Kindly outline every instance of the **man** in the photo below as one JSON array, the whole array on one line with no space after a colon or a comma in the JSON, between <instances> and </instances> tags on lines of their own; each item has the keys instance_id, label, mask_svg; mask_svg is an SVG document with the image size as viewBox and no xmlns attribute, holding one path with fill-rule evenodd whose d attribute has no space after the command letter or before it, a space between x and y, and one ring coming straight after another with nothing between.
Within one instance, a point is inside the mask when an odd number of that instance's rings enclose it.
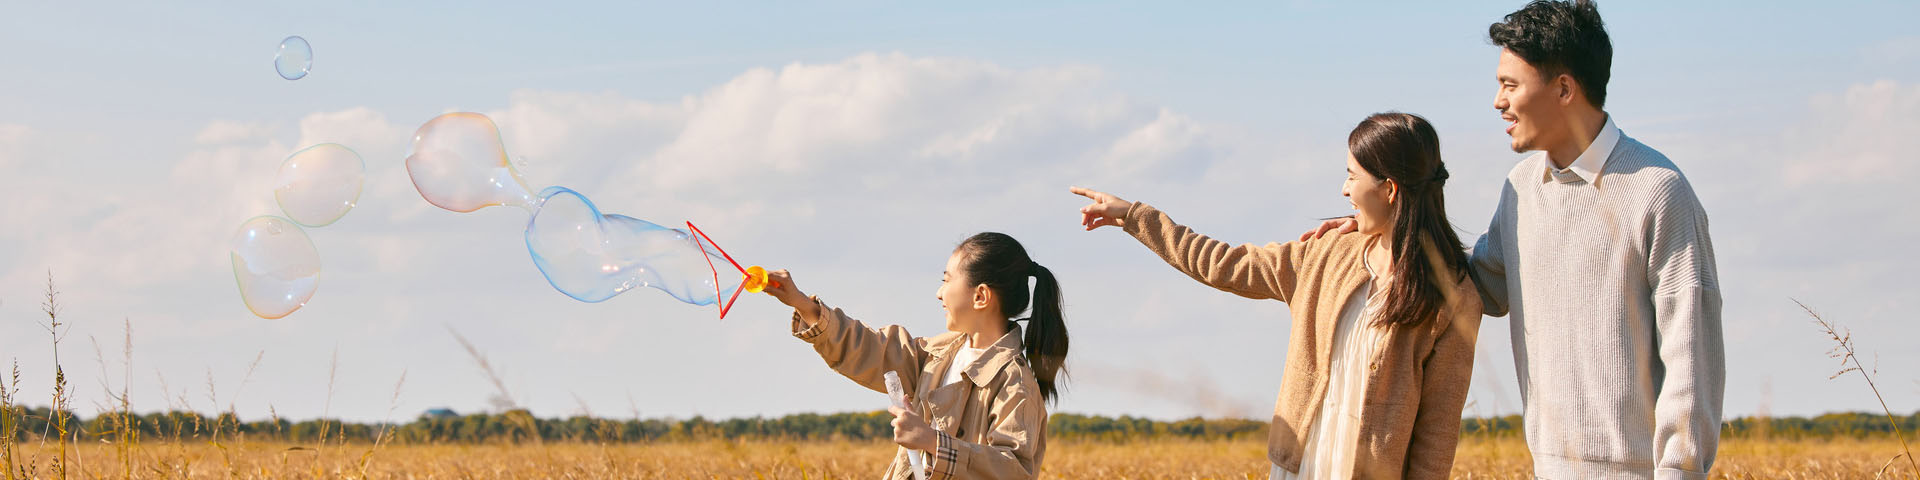
<instances>
[{"instance_id":1,"label":"man","mask_svg":"<svg viewBox=\"0 0 1920 480\"><path fill-rule=\"evenodd\" d=\"M1536 152L1511 169L1494 217L1471 251L1471 265L1488 316L1511 315L1512 344L1524 409L1526 437L1538 478L1705 478L1716 455L1725 376L1720 293L1706 214L1685 176L1663 154L1623 134L1603 109L1611 60L1611 44L1596 7L1589 1L1535 1L1489 27L1490 42L1501 48L1494 106L1506 121L1514 152ZM1308 235L1353 228L1350 221L1333 220Z\"/></svg>"}]
</instances>

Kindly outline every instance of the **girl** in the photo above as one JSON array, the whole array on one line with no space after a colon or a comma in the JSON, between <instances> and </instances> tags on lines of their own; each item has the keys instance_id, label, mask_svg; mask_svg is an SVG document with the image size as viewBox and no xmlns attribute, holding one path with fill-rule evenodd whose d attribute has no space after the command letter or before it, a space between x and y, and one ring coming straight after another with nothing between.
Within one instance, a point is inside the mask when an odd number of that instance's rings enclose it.
<instances>
[{"instance_id":1,"label":"girl","mask_svg":"<svg viewBox=\"0 0 1920 480\"><path fill-rule=\"evenodd\" d=\"M1086 229L1117 225L1181 272L1207 285L1242 296L1288 302L1293 321L1287 345L1287 362L1270 432L1268 453L1272 479L1367 478L1447 478L1452 464L1481 312L1479 296L1466 273L1463 248L1444 215L1442 187L1448 175L1440 158L1437 134L1423 118L1401 112L1370 115L1351 132L1343 194L1350 198L1358 224L1357 233L1281 244L1231 246L1191 231L1150 206L1079 187L1071 190L1095 202L1081 209Z\"/></svg>"},{"instance_id":2,"label":"girl","mask_svg":"<svg viewBox=\"0 0 1920 480\"><path fill-rule=\"evenodd\" d=\"M766 292L795 309L791 326L796 337L809 342L831 368L869 389L885 392L884 373L898 372L913 409L890 408L895 443L901 446L883 478L911 479L908 455L926 454L930 478L1037 479L1045 447L1047 403L1057 398L1057 375L1061 372L1068 348L1058 284L1049 271L1031 260L1022 246L1008 235L990 232L973 235L950 254L937 295L944 309L947 332L930 337L913 337L900 325L872 329L800 291L786 270L772 271ZM1029 319L1013 319L1017 314L1030 311ZM1028 278L1035 279L1032 293L1028 289ZM1025 332L1016 322L1026 320Z\"/></svg>"}]
</instances>

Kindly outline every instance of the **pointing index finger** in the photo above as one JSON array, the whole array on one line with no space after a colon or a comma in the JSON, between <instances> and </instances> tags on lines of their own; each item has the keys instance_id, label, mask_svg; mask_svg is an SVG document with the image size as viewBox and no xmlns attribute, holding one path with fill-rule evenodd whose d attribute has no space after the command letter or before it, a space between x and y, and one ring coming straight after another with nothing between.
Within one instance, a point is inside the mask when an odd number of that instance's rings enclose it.
<instances>
[{"instance_id":1,"label":"pointing index finger","mask_svg":"<svg viewBox=\"0 0 1920 480\"><path fill-rule=\"evenodd\" d=\"M1079 195L1098 201L1100 200L1097 196L1099 192L1083 187L1074 186L1070 188L1070 192Z\"/></svg>"}]
</instances>

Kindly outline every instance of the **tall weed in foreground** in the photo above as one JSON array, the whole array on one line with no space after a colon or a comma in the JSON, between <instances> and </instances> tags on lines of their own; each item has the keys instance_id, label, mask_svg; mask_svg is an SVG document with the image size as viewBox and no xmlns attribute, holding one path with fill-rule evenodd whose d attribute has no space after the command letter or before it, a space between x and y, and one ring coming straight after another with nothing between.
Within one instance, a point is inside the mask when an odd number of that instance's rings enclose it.
<instances>
[{"instance_id":1,"label":"tall weed in foreground","mask_svg":"<svg viewBox=\"0 0 1920 480\"><path fill-rule=\"evenodd\" d=\"M1793 301L1805 311L1824 331L1836 344L1828 353L1829 358L1839 359L1842 369L1830 376L1829 380L1837 378L1851 372L1857 372L1865 380L1876 399L1880 404L1896 438L1899 439L1903 452L1889 459L1879 471L1884 472L1903 456L1914 471L1914 478L1920 479L1920 463L1916 463L1903 433L1875 383L1874 378L1878 368L1870 369L1864 367L1859 359L1849 330L1825 319L1810 307L1794 299Z\"/></svg>"}]
</instances>

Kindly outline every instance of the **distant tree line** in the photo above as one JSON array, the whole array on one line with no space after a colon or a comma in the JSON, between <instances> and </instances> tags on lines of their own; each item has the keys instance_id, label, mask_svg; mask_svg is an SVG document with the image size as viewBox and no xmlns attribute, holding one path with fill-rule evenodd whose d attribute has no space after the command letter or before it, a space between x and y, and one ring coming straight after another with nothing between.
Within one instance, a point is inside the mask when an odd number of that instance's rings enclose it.
<instances>
[{"instance_id":1,"label":"distant tree line","mask_svg":"<svg viewBox=\"0 0 1920 480\"><path fill-rule=\"evenodd\" d=\"M348 423L325 419L294 422L283 419L243 421L229 413L209 417L192 411L120 415L109 413L85 419L66 413L72 435L80 441L121 438L126 432L139 441L202 441L223 439L301 443L322 442L478 443L550 441L605 442L615 443L725 439L781 440L883 440L891 437L890 415L883 411L824 414L801 413L774 418L756 417L715 420L697 416L686 419L614 419L585 417L539 418L523 409L503 412L460 415L423 415L407 423ZM1051 439L1109 441L1174 438L1214 440L1257 439L1265 437L1268 422L1243 419L1190 419L1167 421L1127 416L1114 417L1060 413L1049 417L1048 432ZM1812 417L1740 418L1725 422L1722 437L1788 439L1890 436L1893 429L1883 414L1835 413ZM12 432L0 431L0 436L10 435L17 441L35 440L50 434L51 409L15 407L3 413ZM1520 415L1462 419L1463 436L1518 436L1522 427ZM1920 431L1919 412L1895 419L1909 436Z\"/></svg>"}]
</instances>

